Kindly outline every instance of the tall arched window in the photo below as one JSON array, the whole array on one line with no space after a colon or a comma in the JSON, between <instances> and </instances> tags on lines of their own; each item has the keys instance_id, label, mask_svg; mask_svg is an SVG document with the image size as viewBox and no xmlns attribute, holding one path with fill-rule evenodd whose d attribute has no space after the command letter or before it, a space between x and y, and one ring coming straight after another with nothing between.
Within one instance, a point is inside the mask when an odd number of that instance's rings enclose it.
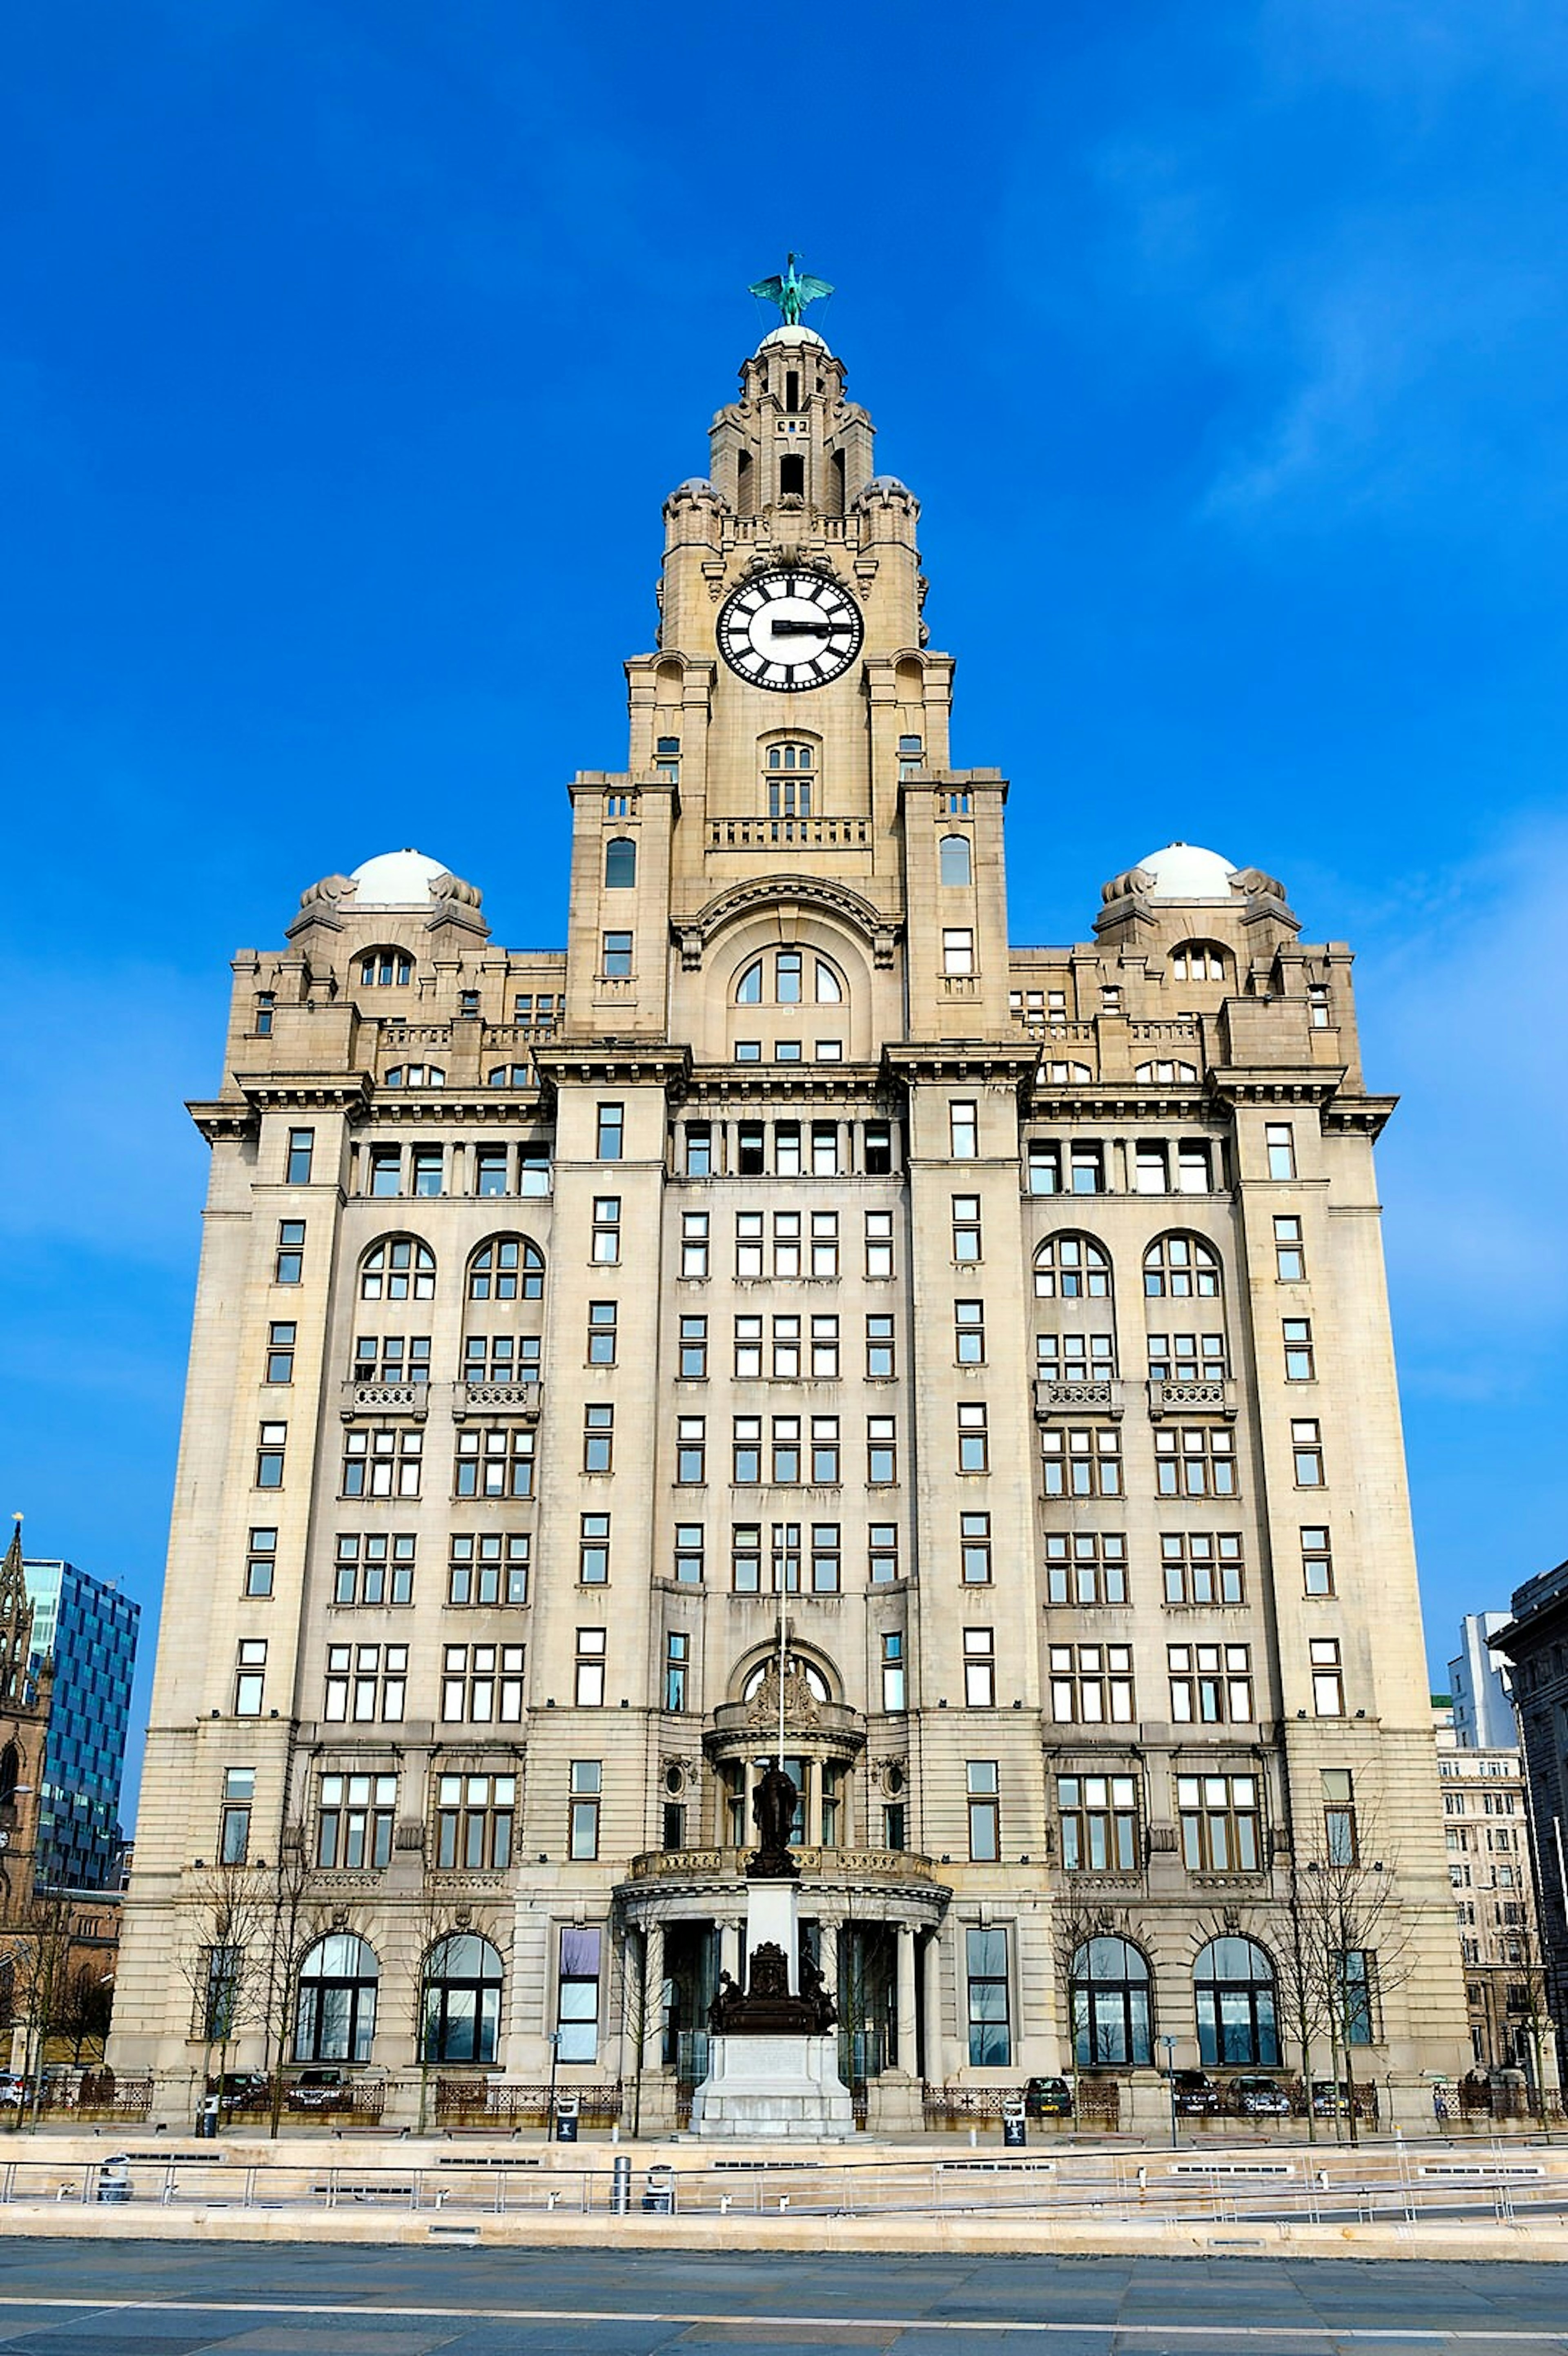
<instances>
[{"instance_id":1,"label":"tall arched window","mask_svg":"<svg viewBox=\"0 0 1568 2356\"><path fill-rule=\"evenodd\" d=\"M498 1236L488 1238L475 1253L469 1264L468 1298L474 1301L541 1300L545 1268L544 1257L533 1241L522 1236Z\"/></svg>"},{"instance_id":2,"label":"tall arched window","mask_svg":"<svg viewBox=\"0 0 1568 2356\"><path fill-rule=\"evenodd\" d=\"M369 1248L361 1266L360 1298L369 1301L433 1300L435 1292L436 1259L429 1247L415 1237L400 1236L383 1238Z\"/></svg>"},{"instance_id":3,"label":"tall arched window","mask_svg":"<svg viewBox=\"0 0 1568 2356\"><path fill-rule=\"evenodd\" d=\"M604 873L604 888L609 889L634 889L636 882L636 843L632 838L613 838L605 845Z\"/></svg>"},{"instance_id":4,"label":"tall arched window","mask_svg":"<svg viewBox=\"0 0 1568 2356\"><path fill-rule=\"evenodd\" d=\"M411 981L412 959L407 951L389 946L361 953L359 963L359 980L361 987L406 986Z\"/></svg>"},{"instance_id":5,"label":"tall arched window","mask_svg":"<svg viewBox=\"0 0 1568 2356\"><path fill-rule=\"evenodd\" d=\"M969 886L972 881L971 847L967 837L960 834L951 834L943 838L940 846L940 882L943 886Z\"/></svg>"},{"instance_id":6,"label":"tall arched window","mask_svg":"<svg viewBox=\"0 0 1568 2356\"><path fill-rule=\"evenodd\" d=\"M1169 963L1172 980L1179 982L1197 981L1222 982L1226 976L1225 953L1220 945L1211 942L1190 940L1180 944L1171 952Z\"/></svg>"},{"instance_id":7,"label":"tall arched window","mask_svg":"<svg viewBox=\"0 0 1568 2356\"><path fill-rule=\"evenodd\" d=\"M1212 1247L1196 1236L1170 1232L1159 1237L1150 1245L1144 1258L1144 1290L1147 1298L1219 1300L1222 1290L1220 1260Z\"/></svg>"},{"instance_id":8,"label":"tall arched window","mask_svg":"<svg viewBox=\"0 0 1568 2356\"><path fill-rule=\"evenodd\" d=\"M1205 1944L1195 1960L1194 1977L1200 2062L1206 2065L1278 2066L1282 2054L1277 2025L1274 1967L1266 1952L1253 1940L1227 1935Z\"/></svg>"},{"instance_id":9,"label":"tall arched window","mask_svg":"<svg viewBox=\"0 0 1568 2356\"><path fill-rule=\"evenodd\" d=\"M439 1939L426 1956L421 1994L421 2056L424 2062L493 2062L496 2054L503 1980L502 1956L489 1942L475 1934L459 1933Z\"/></svg>"},{"instance_id":10,"label":"tall arched window","mask_svg":"<svg viewBox=\"0 0 1568 2356\"><path fill-rule=\"evenodd\" d=\"M839 1004L845 1001L843 979L836 968L820 955L810 958L801 949L787 947L750 960L736 979L734 1000L739 1006L769 1003L797 1005L813 999L817 1003Z\"/></svg>"},{"instance_id":11,"label":"tall arched window","mask_svg":"<svg viewBox=\"0 0 1568 2356\"><path fill-rule=\"evenodd\" d=\"M0 1808L10 1808L15 1803L19 1773L19 1756L15 1740L7 1741L0 1755Z\"/></svg>"},{"instance_id":12,"label":"tall arched window","mask_svg":"<svg viewBox=\"0 0 1568 2356\"><path fill-rule=\"evenodd\" d=\"M1072 1955L1071 1997L1076 2060L1081 2067L1148 2066L1152 2051L1150 1974L1147 1959L1132 1943L1118 1936L1099 1936L1083 1943Z\"/></svg>"},{"instance_id":13,"label":"tall arched window","mask_svg":"<svg viewBox=\"0 0 1568 2356\"><path fill-rule=\"evenodd\" d=\"M317 1942L305 1954L300 1971L293 2054L295 2062L368 2062L375 2028L379 1962L369 1944L351 1933L333 1933Z\"/></svg>"},{"instance_id":14,"label":"tall arched window","mask_svg":"<svg viewBox=\"0 0 1568 2356\"><path fill-rule=\"evenodd\" d=\"M1110 1300L1113 1296L1112 1265L1104 1249L1089 1236L1060 1232L1045 1239L1038 1248L1034 1263L1034 1289L1038 1298Z\"/></svg>"}]
</instances>

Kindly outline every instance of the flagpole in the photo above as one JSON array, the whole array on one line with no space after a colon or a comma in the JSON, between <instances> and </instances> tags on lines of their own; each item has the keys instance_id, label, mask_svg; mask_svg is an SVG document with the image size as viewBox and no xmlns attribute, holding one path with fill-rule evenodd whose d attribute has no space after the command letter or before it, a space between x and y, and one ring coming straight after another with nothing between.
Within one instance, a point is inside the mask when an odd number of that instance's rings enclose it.
<instances>
[{"instance_id":1,"label":"flagpole","mask_svg":"<svg viewBox=\"0 0 1568 2356\"><path fill-rule=\"evenodd\" d=\"M784 1595L781 1586L779 1600L778 1701L778 1766L783 1771L784 1759L785 1728L785 1697L784 1689L787 1622L784 1607Z\"/></svg>"}]
</instances>

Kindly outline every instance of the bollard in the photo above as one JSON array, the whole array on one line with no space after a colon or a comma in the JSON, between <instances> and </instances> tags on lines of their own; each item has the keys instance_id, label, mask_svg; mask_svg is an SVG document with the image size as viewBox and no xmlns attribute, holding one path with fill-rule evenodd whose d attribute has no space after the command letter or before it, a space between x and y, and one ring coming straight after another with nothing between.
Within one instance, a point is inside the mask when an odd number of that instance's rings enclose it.
<instances>
[{"instance_id":1,"label":"bollard","mask_svg":"<svg viewBox=\"0 0 1568 2356\"><path fill-rule=\"evenodd\" d=\"M629 2157L618 2154L613 2160L611 2196L611 2210L613 2214L623 2216L629 2214L631 2200L632 2164Z\"/></svg>"}]
</instances>

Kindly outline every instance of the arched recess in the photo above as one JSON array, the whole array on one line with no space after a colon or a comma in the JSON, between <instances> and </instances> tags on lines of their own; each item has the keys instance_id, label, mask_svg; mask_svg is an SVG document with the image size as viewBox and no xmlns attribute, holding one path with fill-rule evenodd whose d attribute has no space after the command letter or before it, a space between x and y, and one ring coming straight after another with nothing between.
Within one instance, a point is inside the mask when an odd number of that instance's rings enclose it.
<instances>
[{"instance_id":1,"label":"arched recess","mask_svg":"<svg viewBox=\"0 0 1568 2356\"><path fill-rule=\"evenodd\" d=\"M782 877L765 884L759 879L719 894L690 926L680 930L682 1015L706 1060L812 1063L865 1061L873 1057L878 1029L877 991L891 987L880 975L893 963L897 930L854 890L812 878Z\"/></svg>"},{"instance_id":2,"label":"arched recess","mask_svg":"<svg viewBox=\"0 0 1568 2356\"><path fill-rule=\"evenodd\" d=\"M436 1940L425 1957L421 1977L421 2059L425 2063L494 2063L497 2051L504 1975L502 1957L491 1942L473 1933L454 1932Z\"/></svg>"},{"instance_id":3,"label":"arched recess","mask_svg":"<svg viewBox=\"0 0 1568 2356\"><path fill-rule=\"evenodd\" d=\"M1152 1979L1147 1957L1132 1941L1118 1935L1099 1935L1080 1944L1071 1961L1071 1997L1074 2046L1080 2068L1121 2068L1150 2065L1153 2047Z\"/></svg>"},{"instance_id":4,"label":"arched recess","mask_svg":"<svg viewBox=\"0 0 1568 2356\"><path fill-rule=\"evenodd\" d=\"M379 1973L379 1958L368 1942L351 1933L334 1933L317 1941L305 1954L300 1967L293 2058L297 2062L368 2062L375 2029Z\"/></svg>"},{"instance_id":5,"label":"arched recess","mask_svg":"<svg viewBox=\"0 0 1568 2356\"><path fill-rule=\"evenodd\" d=\"M1194 1962L1194 1983L1200 2062L1206 2065L1277 2067L1281 2059L1275 1970L1266 1950L1252 1939L1230 1934L1205 1944Z\"/></svg>"}]
</instances>

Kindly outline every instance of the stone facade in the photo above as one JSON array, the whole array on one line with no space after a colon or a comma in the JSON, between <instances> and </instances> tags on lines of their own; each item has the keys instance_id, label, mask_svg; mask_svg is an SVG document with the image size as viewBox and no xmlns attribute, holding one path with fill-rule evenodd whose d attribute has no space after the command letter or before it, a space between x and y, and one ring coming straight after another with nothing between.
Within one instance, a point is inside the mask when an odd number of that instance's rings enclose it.
<instances>
[{"instance_id":1,"label":"stone facade","mask_svg":"<svg viewBox=\"0 0 1568 2356\"><path fill-rule=\"evenodd\" d=\"M1537 1909L1547 2005L1555 2027L1560 2070L1568 2069L1568 1562L1531 1579L1512 1593L1512 1619L1489 1640L1493 1652L1509 1666L1527 1775L1531 1826L1534 1847Z\"/></svg>"},{"instance_id":2,"label":"stone facade","mask_svg":"<svg viewBox=\"0 0 1568 2356\"><path fill-rule=\"evenodd\" d=\"M1068 2066L1067 1950L1080 1948L1083 2055L1157 2103L1159 2061L1272 2063L1266 1981L1291 1875L1351 1808L1392 1875L1363 2074L1408 2089L1468 2054L1446 1876L1371 1156L1392 1102L1362 1081L1347 948L1307 944L1277 880L1178 844L1106 884L1089 938L1053 949L1008 948L1002 775L950 766L951 659L927 644L913 495L872 466L872 428L821 338L789 327L765 339L712 429L711 473L667 500L658 650L630 659L628 767L578 776L565 954L497 948L474 888L415 852L392 853L308 890L283 949L239 955L222 1089L193 1108L214 1160L114 2051L123 2066L186 2066L191 1996L171 1967L215 1858L298 1859L322 1934L290 2052L395 2074L427 2062L536 2079L641 2081L645 2115L668 2119L695 2078L719 1970L737 1968L751 1781L779 1740L797 1770L804 1906L872 2120L919 2118L922 2087L999 2086Z\"/></svg>"},{"instance_id":3,"label":"stone facade","mask_svg":"<svg viewBox=\"0 0 1568 2356\"><path fill-rule=\"evenodd\" d=\"M1446 1709L1435 1712L1445 1845L1466 1987L1474 2063L1479 2070L1519 2069L1532 2085L1557 2086L1555 2042L1547 2013L1522 1753L1517 1743L1482 1746L1466 1740Z\"/></svg>"}]
</instances>

